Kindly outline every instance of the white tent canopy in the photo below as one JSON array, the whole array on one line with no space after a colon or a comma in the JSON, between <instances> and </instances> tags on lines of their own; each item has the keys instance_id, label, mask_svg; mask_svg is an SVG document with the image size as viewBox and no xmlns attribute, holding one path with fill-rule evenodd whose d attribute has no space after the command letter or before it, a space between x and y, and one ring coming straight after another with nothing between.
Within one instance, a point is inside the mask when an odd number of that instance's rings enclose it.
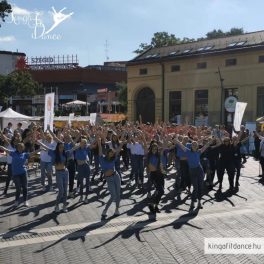
<instances>
[{"instance_id":1,"label":"white tent canopy","mask_svg":"<svg viewBox=\"0 0 264 264\"><path fill-rule=\"evenodd\" d=\"M74 100L74 101L69 102L63 105L66 106L80 106L88 104L88 105L91 104L83 101L78 100Z\"/></svg>"},{"instance_id":2,"label":"white tent canopy","mask_svg":"<svg viewBox=\"0 0 264 264\"><path fill-rule=\"evenodd\" d=\"M29 122L26 122L32 119L30 118L33 118L19 113L10 108L9 108L4 111L0 112L1 126L2 129L6 127L9 122L11 122L13 125L13 127L15 130L17 123L22 122L22 126L24 128L28 126Z\"/></svg>"},{"instance_id":3,"label":"white tent canopy","mask_svg":"<svg viewBox=\"0 0 264 264\"><path fill-rule=\"evenodd\" d=\"M31 117L21 114L17 112L10 108L9 108L4 111L0 112L0 118L18 119L19 120L30 120L31 118Z\"/></svg>"}]
</instances>

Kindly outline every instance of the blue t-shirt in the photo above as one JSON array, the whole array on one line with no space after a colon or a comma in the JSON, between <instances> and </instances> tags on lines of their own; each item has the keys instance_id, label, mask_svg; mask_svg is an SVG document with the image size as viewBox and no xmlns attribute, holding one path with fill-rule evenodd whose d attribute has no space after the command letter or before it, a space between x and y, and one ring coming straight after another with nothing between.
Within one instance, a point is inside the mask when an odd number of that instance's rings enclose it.
<instances>
[{"instance_id":1,"label":"blue t-shirt","mask_svg":"<svg viewBox=\"0 0 264 264\"><path fill-rule=\"evenodd\" d=\"M149 163L153 166L158 169L161 169L156 167L158 167L158 157L155 155L151 155L149 159ZM166 169L166 158L163 154L160 158L160 162L162 163L164 169L165 167Z\"/></svg>"},{"instance_id":2,"label":"blue t-shirt","mask_svg":"<svg viewBox=\"0 0 264 264\"><path fill-rule=\"evenodd\" d=\"M19 153L21 152L16 151L12 151L11 150L10 155L12 158L12 176L15 176L19 175L27 173L26 172L26 166L25 164L29 157L29 153L25 152Z\"/></svg>"},{"instance_id":3,"label":"blue t-shirt","mask_svg":"<svg viewBox=\"0 0 264 264\"><path fill-rule=\"evenodd\" d=\"M188 157L186 155L186 153L184 150L183 151L181 147L177 145L176 148L176 153L177 157L182 158ZM187 144L188 144L187 142L186 146L187 148Z\"/></svg>"},{"instance_id":4,"label":"blue t-shirt","mask_svg":"<svg viewBox=\"0 0 264 264\"><path fill-rule=\"evenodd\" d=\"M198 151L191 151L188 147L186 150L187 161L190 169L191 168L196 168L200 166L200 159L201 153Z\"/></svg>"},{"instance_id":5,"label":"blue t-shirt","mask_svg":"<svg viewBox=\"0 0 264 264\"><path fill-rule=\"evenodd\" d=\"M52 164L55 164L55 150L49 150L48 153L49 156L51 156L52 160L51 159ZM66 161L66 157L62 154L60 154L60 158L61 162L59 163L64 163L64 165ZM66 155L68 154L66 153L65 153Z\"/></svg>"},{"instance_id":6,"label":"blue t-shirt","mask_svg":"<svg viewBox=\"0 0 264 264\"><path fill-rule=\"evenodd\" d=\"M79 147L75 152L75 156L76 160L88 160L89 152L90 154L90 149L88 147L82 148Z\"/></svg>"},{"instance_id":7,"label":"blue t-shirt","mask_svg":"<svg viewBox=\"0 0 264 264\"><path fill-rule=\"evenodd\" d=\"M73 143L64 143L64 149L66 153L68 159L74 159L74 153L73 151L69 151L74 147Z\"/></svg>"},{"instance_id":8,"label":"blue t-shirt","mask_svg":"<svg viewBox=\"0 0 264 264\"><path fill-rule=\"evenodd\" d=\"M106 170L111 170L115 171L115 164L116 158L110 161L105 158L106 157L100 156L99 159L100 164L103 171L104 172L108 171Z\"/></svg>"}]
</instances>

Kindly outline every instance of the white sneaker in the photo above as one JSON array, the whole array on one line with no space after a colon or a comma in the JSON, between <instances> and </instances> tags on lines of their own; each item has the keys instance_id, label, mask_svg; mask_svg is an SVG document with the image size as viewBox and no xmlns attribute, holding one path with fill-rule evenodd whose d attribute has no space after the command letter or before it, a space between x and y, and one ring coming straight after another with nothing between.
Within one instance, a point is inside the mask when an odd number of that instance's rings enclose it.
<instances>
[{"instance_id":1,"label":"white sneaker","mask_svg":"<svg viewBox=\"0 0 264 264\"><path fill-rule=\"evenodd\" d=\"M19 201L15 201L14 205L16 208L19 204Z\"/></svg>"},{"instance_id":2,"label":"white sneaker","mask_svg":"<svg viewBox=\"0 0 264 264\"><path fill-rule=\"evenodd\" d=\"M56 205L54 211L56 212L54 213L59 213L60 212L59 205Z\"/></svg>"},{"instance_id":3,"label":"white sneaker","mask_svg":"<svg viewBox=\"0 0 264 264\"><path fill-rule=\"evenodd\" d=\"M83 202L83 196L80 196L79 201L79 202Z\"/></svg>"},{"instance_id":4,"label":"white sneaker","mask_svg":"<svg viewBox=\"0 0 264 264\"><path fill-rule=\"evenodd\" d=\"M66 205L63 205L63 212L66 213L68 212L68 210Z\"/></svg>"},{"instance_id":5,"label":"white sneaker","mask_svg":"<svg viewBox=\"0 0 264 264\"><path fill-rule=\"evenodd\" d=\"M74 193L73 192L69 192L69 198L74 198Z\"/></svg>"},{"instance_id":6,"label":"white sneaker","mask_svg":"<svg viewBox=\"0 0 264 264\"><path fill-rule=\"evenodd\" d=\"M29 207L29 202L27 201L25 201L24 204L25 207Z\"/></svg>"},{"instance_id":7,"label":"white sneaker","mask_svg":"<svg viewBox=\"0 0 264 264\"><path fill-rule=\"evenodd\" d=\"M87 195L84 201L85 204L88 204L89 203Z\"/></svg>"},{"instance_id":8,"label":"white sneaker","mask_svg":"<svg viewBox=\"0 0 264 264\"><path fill-rule=\"evenodd\" d=\"M120 214L120 213L118 208L116 208L114 215L117 216L121 215Z\"/></svg>"}]
</instances>

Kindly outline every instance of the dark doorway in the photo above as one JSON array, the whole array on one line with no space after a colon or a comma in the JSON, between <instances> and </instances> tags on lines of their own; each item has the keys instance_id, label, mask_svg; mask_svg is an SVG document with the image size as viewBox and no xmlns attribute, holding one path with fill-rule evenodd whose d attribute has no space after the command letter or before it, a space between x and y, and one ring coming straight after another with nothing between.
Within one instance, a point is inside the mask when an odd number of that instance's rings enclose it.
<instances>
[{"instance_id":1,"label":"dark doorway","mask_svg":"<svg viewBox=\"0 0 264 264\"><path fill-rule=\"evenodd\" d=\"M153 91L149 88L142 88L144 89L140 90L136 98L136 117L138 121L139 119L139 115L143 116L142 117L142 122L144 123L148 122L155 123L155 96Z\"/></svg>"}]
</instances>

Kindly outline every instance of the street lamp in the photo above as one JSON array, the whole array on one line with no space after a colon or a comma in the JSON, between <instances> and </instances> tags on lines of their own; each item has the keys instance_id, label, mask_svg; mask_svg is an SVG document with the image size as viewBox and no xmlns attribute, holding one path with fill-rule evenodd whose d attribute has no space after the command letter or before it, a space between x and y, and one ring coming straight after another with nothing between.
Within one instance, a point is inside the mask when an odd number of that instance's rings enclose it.
<instances>
[{"instance_id":1,"label":"street lamp","mask_svg":"<svg viewBox=\"0 0 264 264\"><path fill-rule=\"evenodd\" d=\"M83 90L86 96L86 115L88 116L89 115L88 102L88 96L87 89L85 89ZM82 87L83 87L83 84L79 85Z\"/></svg>"},{"instance_id":2,"label":"street lamp","mask_svg":"<svg viewBox=\"0 0 264 264\"><path fill-rule=\"evenodd\" d=\"M224 79L222 77L221 72L219 67L218 66L218 71L215 73L219 75L220 86L221 90L221 98L220 113L220 124L223 124L223 106L224 102L223 104L224 88L224 84L223 86Z\"/></svg>"}]
</instances>

